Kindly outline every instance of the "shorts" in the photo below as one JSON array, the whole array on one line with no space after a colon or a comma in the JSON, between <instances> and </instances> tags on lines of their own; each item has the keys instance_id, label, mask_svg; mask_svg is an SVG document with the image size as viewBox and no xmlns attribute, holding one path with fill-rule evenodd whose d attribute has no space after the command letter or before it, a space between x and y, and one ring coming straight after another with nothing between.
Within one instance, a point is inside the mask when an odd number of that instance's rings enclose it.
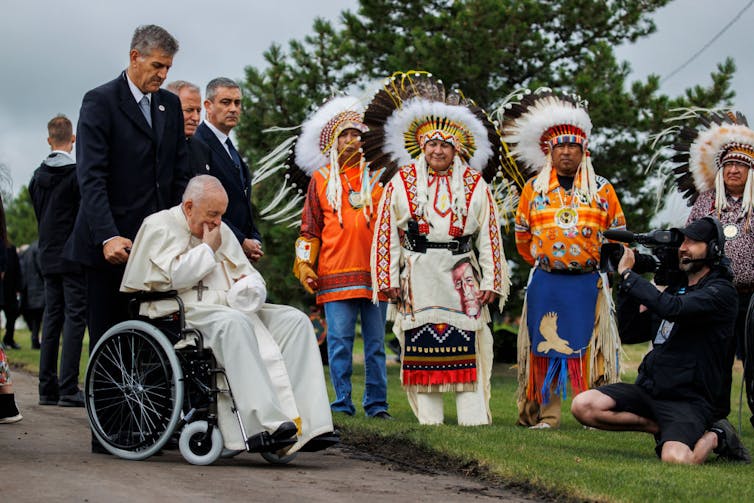
<instances>
[{"instance_id":1,"label":"shorts","mask_svg":"<svg viewBox=\"0 0 754 503\"><path fill-rule=\"evenodd\" d=\"M629 412L653 420L658 424L660 432L655 435L656 447L655 452L660 458L662 447L666 441L675 441L683 443L693 450L696 443L709 428L713 422L711 406L701 399L673 400L654 399L644 389L637 385L628 383L616 383L600 387L596 390L614 399L617 405L611 410L618 412Z\"/></svg>"}]
</instances>

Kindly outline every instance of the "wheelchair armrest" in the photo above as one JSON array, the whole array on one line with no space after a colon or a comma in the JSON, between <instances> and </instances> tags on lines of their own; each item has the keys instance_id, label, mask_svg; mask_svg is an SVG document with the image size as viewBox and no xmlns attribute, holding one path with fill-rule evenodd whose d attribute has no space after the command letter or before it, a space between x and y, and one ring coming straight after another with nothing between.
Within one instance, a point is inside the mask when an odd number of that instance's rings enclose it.
<instances>
[{"instance_id":1,"label":"wheelchair armrest","mask_svg":"<svg viewBox=\"0 0 754 503\"><path fill-rule=\"evenodd\" d=\"M135 301L139 303L150 302L175 298L178 294L176 290L172 290L163 292L153 291L140 291L135 293L134 295Z\"/></svg>"},{"instance_id":2,"label":"wheelchair armrest","mask_svg":"<svg viewBox=\"0 0 754 503\"><path fill-rule=\"evenodd\" d=\"M129 302L128 308L129 314L132 319L137 317L139 312L139 308L142 303L159 301L162 300L172 300L176 302L177 307L176 311L179 313L180 329L182 330L186 328L185 319L185 311L183 302L176 290L172 290L163 292L151 291L139 291L134 294L132 299Z\"/></svg>"}]
</instances>

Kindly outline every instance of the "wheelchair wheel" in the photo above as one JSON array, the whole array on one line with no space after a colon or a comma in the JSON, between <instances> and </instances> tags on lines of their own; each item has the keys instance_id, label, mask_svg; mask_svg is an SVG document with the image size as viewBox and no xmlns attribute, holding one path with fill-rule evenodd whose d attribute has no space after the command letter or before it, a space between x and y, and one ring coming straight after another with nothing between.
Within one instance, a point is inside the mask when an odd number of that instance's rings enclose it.
<instances>
[{"instance_id":1,"label":"wheelchair wheel","mask_svg":"<svg viewBox=\"0 0 754 503\"><path fill-rule=\"evenodd\" d=\"M298 452L293 453L289 455L281 455L277 453L273 452L262 452L261 455L266 461L272 464L279 464L277 465L287 464L294 460L298 456Z\"/></svg>"},{"instance_id":2,"label":"wheelchair wheel","mask_svg":"<svg viewBox=\"0 0 754 503\"><path fill-rule=\"evenodd\" d=\"M218 427L214 427L210 438L206 438L206 434L209 426L207 421L201 420L192 422L185 426L181 432L179 443L179 448L182 455L189 463L196 465L209 465L218 459L223 451L223 441L221 433Z\"/></svg>"},{"instance_id":3,"label":"wheelchair wheel","mask_svg":"<svg viewBox=\"0 0 754 503\"><path fill-rule=\"evenodd\" d=\"M117 324L106 332L98 342L90 358L85 377L85 402L90 426L94 435L109 452L124 459L135 460L145 459L159 451L169 439L180 418L183 395L182 371L172 345L164 334L153 326L141 321L132 320Z\"/></svg>"}]
</instances>

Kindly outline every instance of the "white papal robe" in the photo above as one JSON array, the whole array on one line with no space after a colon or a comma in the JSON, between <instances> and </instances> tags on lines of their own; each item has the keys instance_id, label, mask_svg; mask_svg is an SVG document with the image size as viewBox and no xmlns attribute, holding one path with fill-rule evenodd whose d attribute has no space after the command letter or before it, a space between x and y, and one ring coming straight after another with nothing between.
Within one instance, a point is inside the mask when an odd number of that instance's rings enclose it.
<instances>
[{"instance_id":1,"label":"white papal robe","mask_svg":"<svg viewBox=\"0 0 754 503\"><path fill-rule=\"evenodd\" d=\"M312 325L306 315L292 307L265 303L266 289L264 280L248 261L232 231L223 223L221 227L222 244L216 252L191 234L181 205L152 215L145 220L134 241L121 286L122 292L177 290L185 306L186 323L203 334L204 342L224 368L248 437L263 431L273 432L284 421L294 421L299 427L298 442L287 451L293 453L315 436L333 431L333 427L323 370ZM218 397L218 421L226 449L242 450L246 447L228 395L221 392ZM155 319L176 311L175 301L158 301L142 307L142 314Z\"/></svg>"}]
</instances>

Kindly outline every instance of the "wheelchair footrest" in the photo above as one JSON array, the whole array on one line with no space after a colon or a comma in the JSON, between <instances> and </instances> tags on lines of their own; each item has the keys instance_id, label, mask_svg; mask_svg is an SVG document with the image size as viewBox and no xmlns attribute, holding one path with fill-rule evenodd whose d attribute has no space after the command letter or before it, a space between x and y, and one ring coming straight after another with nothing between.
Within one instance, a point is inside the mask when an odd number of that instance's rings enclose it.
<instances>
[{"instance_id":1,"label":"wheelchair footrest","mask_svg":"<svg viewBox=\"0 0 754 503\"><path fill-rule=\"evenodd\" d=\"M275 432L271 434L267 432L262 432L248 438L246 442L248 452L275 452L295 444L297 440L296 436L297 428L293 422L285 422L278 427Z\"/></svg>"}]
</instances>

